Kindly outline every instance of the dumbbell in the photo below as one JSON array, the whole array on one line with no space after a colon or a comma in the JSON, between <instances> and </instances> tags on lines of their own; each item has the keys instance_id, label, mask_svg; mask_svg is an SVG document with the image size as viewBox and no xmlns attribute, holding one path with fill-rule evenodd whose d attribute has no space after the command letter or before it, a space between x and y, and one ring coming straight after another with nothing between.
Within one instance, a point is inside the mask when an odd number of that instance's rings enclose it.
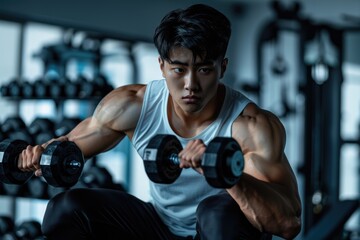
<instances>
[{"instance_id":1,"label":"dumbbell","mask_svg":"<svg viewBox=\"0 0 360 240\"><path fill-rule=\"evenodd\" d=\"M35 95L33 95L37 98L46 98L50 96L50 87L51 87L48 81L45 79L41 77L34 81L34 85Z\"/></svg>"},{"instance_id":2,"label":"dumbbell","mask_svg":"<svg viewBox=\"0 0 360 240\"><path fill-rule=\"evenodd\" d=\"M34 198L47 199L48 197L48 185L43 177L37 177L33 175L26 183L29 195Z\"/></svg>"},{"instance_id":3,"label":"dumbbell","mask_svg":"<svg viewBox=\"0 0 360 240\"><path fill-rule=\"evenodd\" d=\"M97 91L97 93L96 95L100 96L104 96L114 89L114 87L113 86L109 84L108 80L103 74L99 73L97 74L96 74L93 80L94 84L95 83Z\"/></svg>"},{"instance_id":4,"label":"dumbbell","mask_svg":"<svg viewBox=\"0 0 360 240\"><path fill-rule=\"evenodd\" d=\"M12 116L5 119L5 120L1 125L1 129L3 133L7 136L12 132L16 131L20 129L24 129L26 128L26 124L25 123L20 117L16 116Z\"/></svg>"},{"instance_id":5,"label":"dumbbell","mask_svg":"<svg viewBox=\"0 0 360 240\"><path fill-rule=\"evenodd\" d=\"M14 139L19 139L30 143L34 143L32 137L27 130L27 128L25 123L21 118L17 116L12 116L14 117L8 117L1 126L1 129L4 134L5 138Z\"/></svg>"},{"instance_id":6,"label":"dumbbell","mask_svg":"<svg viewBox=\"0 0 360 240\"><path fill-rule=\"evenodd\" d=\"M7 233L12 232L14 229L14 223L12 218L8 216L0 216L0 240L2 236Z\"/></svg>"},{"instance_id":7,"label":"dumbbell","mask_svg":"<svg viewBox=\"0 0 360 240\"><path fill-rule=\"evenodd\" d=\"M56 124L54 132L55 132L55 136L61 136L65 135L71 131L74 128L81 122L81 119L79 118L63 118L57 123Z\"/></svg>"},{"instance_id":8,"label":"dumbbell","mask_svg":"<svg viewBox=\"0 0 360 240\"><path fill-rule=\"evenodd\" d=\"M31 123L27 129L33 138L33 142L36 144L42 144L50 139L54 138L54 125L55 125L53 121L47 118L40 117L36 117Z\"/></svg>"},{"instance_id":9,"label":"dumbbell","mask_svg":"<svg viewBox=\"0 0 360 240\"><path fill-rule=\"evenodd\" d=\"M201 162L201 168L202 168L207 182L212 186L218 188L229 188L237 183L242 173L244 166L244 159L239 145L233 138L215 137L208 145ZM150 180L156 183L160 183L169 184L174 182L180 175L182 170L179 166L180 162L178 156L179 152L182 150L182 146L179 140L175 136L169 135L155 135L150 141L144 151L144 162L145 170Z\"/></svg>"},{"instance_id":10,"label":"dumbbell","mask_svg":"<svg viewBox=\"0 0 360 240\"><path fill-rule=\"evenodd\" d=\"M42 174L47 183L53 186L58 187L58 186L67 187L73 186L78 180L81 174L84 164L84 158L81 151L74 142L67 141L63 142L58 141L54 141L47 146L41 156L40 163ZM18 169L17 162L18 155L29 145L25 141L19 140L13 140L13 141L6 139L0 143L0 181L10 184L16 184L21 185L25 183L33 176L34 172L24 172Z\"/></svg>"},{"instance_id":11,"label":"dumbbell","mask_svg":"<svg viewBox=\"0 0 360 240\"><path fill-rule=\"evenodd\" d=\"M28 220L30 221L25 221L23 222L19 225L15 227L15 229L12 233L8 233L4 235L2 239L5 240L30 240L43 239L42 234L41 228L41 224L37 221L33 220Z\"/></svg>"},{"instance_id":12,"label":"dumbbell","mask_svg":"<svg viewBox=\"0 0 360 240\"><path fill-rule=\"evenodd\" d=\"M88 169L84 170L84 171L82 175L77 184L72 187L75 188L104 188L111 189L113 186L113 181L112 176L108 170L104 167L98 166L93 166Z\"/></svg>"}]
</instances>

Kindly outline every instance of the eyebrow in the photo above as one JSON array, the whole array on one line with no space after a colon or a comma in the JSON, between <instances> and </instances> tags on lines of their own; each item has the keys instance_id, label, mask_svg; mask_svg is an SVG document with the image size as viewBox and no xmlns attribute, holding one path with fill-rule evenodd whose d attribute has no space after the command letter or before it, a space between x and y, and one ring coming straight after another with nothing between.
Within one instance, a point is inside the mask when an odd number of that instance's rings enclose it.
<instances>
[{"instance_id":1,"label":"eyebrow","mask_svg":"<svg viewBox=\"0 0 360 240\"><path fill-rule=\"evenodd\" d=\"M214 61L208 60L203 61L205 62L195 63L194 66L196 67L209 65L213 65L214 63ZM168 61L170 64L177 65L189 66L189 64L184 62L182 62L178 60L173 60L169 59Z\"/></svg>"}]
</instances>

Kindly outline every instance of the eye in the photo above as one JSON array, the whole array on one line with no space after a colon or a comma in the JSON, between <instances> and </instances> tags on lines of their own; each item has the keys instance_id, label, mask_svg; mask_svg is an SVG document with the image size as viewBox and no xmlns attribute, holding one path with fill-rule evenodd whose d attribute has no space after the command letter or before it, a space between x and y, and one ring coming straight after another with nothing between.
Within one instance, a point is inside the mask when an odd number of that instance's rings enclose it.
<instances>
[{"instance_id":1,"label":"eye","mask_svg":"<svg viewBox=\"0 0 360 240\"><path fill-rule=\"evenodd\" d=\"M173 68L173 71L176 73L183 73L186 71L182 68Z\"/></svg>"},{"instance_id":2,"label":"eye","mask_svg":"<svg viewBox=\"0 0 360 240\"><path fill-rule=\"evenodd\" d=\"M204 68L199 68L199 70L198 71L205 74L209 73L213 70L212 69L207 67L202 67Z\"/></svg>"}]
</instances>

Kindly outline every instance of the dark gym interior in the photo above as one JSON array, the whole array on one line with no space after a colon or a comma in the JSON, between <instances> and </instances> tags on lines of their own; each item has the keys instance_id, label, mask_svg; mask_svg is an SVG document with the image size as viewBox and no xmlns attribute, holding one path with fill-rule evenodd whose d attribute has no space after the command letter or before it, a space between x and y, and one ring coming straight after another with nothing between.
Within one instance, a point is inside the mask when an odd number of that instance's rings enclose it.
<instances>
[{"instance_id":1,"label":"dark gym interior","mask_svg":"<svg viewBox=\"0 0 360 240\"><path fill-rule=\"evenodd\" d=\"M312 240L323 239L360 239L360 214L359 207L360 183L360 0L285 0L281 1L265 0L223 0L201 1L188 0L176 1L163 0L103 1L68 0L60 1L29 0L0 1L0 104L1 118L0 139L20 139L32 144L40 144L56 136L60 136L68 132L82 120L91 115L101 99L113 89L130 83L143 83L162 78L158 63L158 54L152 40L154 29L165 13L176 8L183 8L195 3L206 3L223 12L232 22L232 36L227 53L229 64L223 81L246 95L260 106L275 113L284 125L287 133L286 153L298 181L302 204L302 229L296 239ZM0 239L8 232L12 231L19 235L15 239L42 239L40 227L48 200L60 192L68 189L63 185L58 187L37 177L32 177L24 184L0 183ZM144 200L149 199L148 179L141 159L133 149L130 142L126 140L110 151L98 155L85 164L81 177L73 187L93 187L111 188L126 191ZM31 238L23 237L29 228L38 233Z\"/></svg>"}]
</instances>

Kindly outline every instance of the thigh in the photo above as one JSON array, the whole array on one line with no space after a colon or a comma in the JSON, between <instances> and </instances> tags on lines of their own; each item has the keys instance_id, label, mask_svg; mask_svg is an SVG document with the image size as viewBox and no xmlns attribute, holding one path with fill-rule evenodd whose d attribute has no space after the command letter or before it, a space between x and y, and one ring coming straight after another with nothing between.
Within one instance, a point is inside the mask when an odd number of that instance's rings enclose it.
<instances>
[{"instance_id":1,"label":"thigh","mask_svg":"<svg viewBox=\"0 0 360 240\"><path fill-rule=\"evenodd\" d=\"M152 205L124 192L106 189L75 189L58 195L49 202L43 221L43 230L48 239L144 239L174 239L174 237L158 216Z\"/></svg>"}]
</instances>

